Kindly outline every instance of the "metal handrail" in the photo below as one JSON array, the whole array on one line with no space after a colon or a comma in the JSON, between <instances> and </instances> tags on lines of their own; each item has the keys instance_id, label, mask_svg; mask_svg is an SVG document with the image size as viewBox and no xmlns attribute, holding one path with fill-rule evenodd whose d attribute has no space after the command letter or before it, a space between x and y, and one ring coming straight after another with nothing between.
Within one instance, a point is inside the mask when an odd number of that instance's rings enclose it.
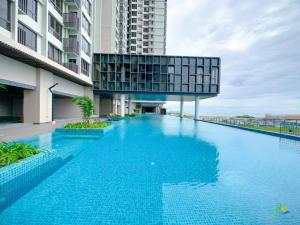
<instances>
[{"instance_id":1,"label":"metal handrail","mask_svg":"<svg viewBox=\"0 0 300 225\"><path fill-rule=\"evenodd\" d=\"M78 32L79 28L79 24L80 26L79 19L77 12L71 12L69 13L63 13L63 20L65 27L75 28Z\"/></svg>"},{"instance_id":2,"label":"metal handrail","mask_svg":"<svg viewBox=\"0 0 300 225\"><path fill-rule=\"evenodd\" d=\"M77 38L64 38L63 41L63 47L65 52L74 53L78 55L79 53L79 42Z\"/></svg>"},{"instance_id":3,"label":"metal handrail","mask_svg":"<svg viewBox=\"0 0 300 225\"><path fill-rule=\"evenodd\" d=\"M54 0L49 0L49 2L60 15L62 15L62 6L61 8L55 4L57 3L54 2Z\"/></svg>"},{"instance_id":4,"label":"metal handrail","mask_svg":"<svg viewBox=\"0 0 300 225\"><path fill-rule=\"evenodd\" d=\"M0 26L6 29L6 30L10 30L11 26L11 22L5 19L0 16Z\"/></svg>"},{"instance_id":5,"label":"metal handrail","mask_svg":"<svg viewBox=\"0 0 300 225\"><path fill-rule=\"evenodd\" d=\"M264 130L281 133L293 135L298 136L300 136L300 124L299 120L285 119L276 119L260 118L262 119L254 118L242 118L222 117L201 117L201 120L206 121L218 123L222 124L226 124L235 126L251 128L255 129Z\"/></svg>"},{"instance_id":6,"label":"metal handrail","mask_svg":"<svg viewBox=\"0 0 300 225\"><path fill-rule=\"evenodd\" d=\"M70 62L65 62L67 63L63 63L63 66L71 70L76 73L78 73L78 65L76 63Z\"/></svg>"}]
</instances>

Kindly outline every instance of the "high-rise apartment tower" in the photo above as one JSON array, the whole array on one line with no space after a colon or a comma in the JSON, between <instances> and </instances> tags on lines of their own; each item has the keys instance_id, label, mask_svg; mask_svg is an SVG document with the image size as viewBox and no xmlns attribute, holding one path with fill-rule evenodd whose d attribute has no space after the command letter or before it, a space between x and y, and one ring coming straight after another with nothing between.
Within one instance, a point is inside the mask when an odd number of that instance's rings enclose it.
<instances>
[{"instance_id":1,"label":"high-rise apartment tower","mask_svg":"<svg viewBox=\"0 0 300 225\"><path fill-rule=\"evenodd\" d=\"M128 0L128 15L127 38L127 49L128 53L135 54L155 54L164 55L166 51L166 30L167 8L167 0Z\"/></svg>"}]
</instances>

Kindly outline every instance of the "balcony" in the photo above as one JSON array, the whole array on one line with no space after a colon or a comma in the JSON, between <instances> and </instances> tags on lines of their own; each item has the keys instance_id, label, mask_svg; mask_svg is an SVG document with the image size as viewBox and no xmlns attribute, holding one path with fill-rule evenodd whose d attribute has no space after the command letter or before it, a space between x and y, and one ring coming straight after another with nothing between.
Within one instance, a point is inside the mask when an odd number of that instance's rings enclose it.
<instances>
[{"instance_id":1,"label":"balcony","mask_svg":"<svg viewBox=\"0 0 300 225\"><path fill-rule=\"evenodd\" d=\"M60 1L56 2L55 0L49 0L49 2L57 12L61 15L62 13L62 5ZM59 3L61 4L58 4Z\"/></svg>"},{"instance_id":2,"label":"balcony","mask_svg":"<svg viewBox=\"0 0 300 225\"><path fill-rule=\"evenodd\" d=\"M10 31L11 27L11 25L10 21L9 21L4 18L3 19L0 15L0 27L2 27L9 31Z\"/></svg>"},{"instance_id":3,"label":"balcony","mask_svg":"<svg viewBox=\"0 0 300 225\"><path fill-rule=\"evenodd\" d=\"M74 6L77 7L78 10L81 6L81 0L65 0L64 2L68 5Z\"/></svg>"},{"instance_id":4,"label":"balcony","mask_svg":"<svg viewBox=\"0 0 300 225\"><path fill-rule=\"evenodd\" d=\"M69 53L77 56L79 55L79 42L77 38L64 38L63 41L63 46L65 53Z\"/></svg>"},{"instance_id":5,"label":"balcony","mask_svg":"<svg viewBox=\"0 0 300 225\"><path fill-rule=\"evenodd\" d=\"M63 66L76 73L78 73L78 65L76 63L70 62L66 62L68 63L63 63Z\"/></svg>"},{"instance_id":6,"label":"balcony","mask_svg":"<svg viewBox=\"0 0 300 225\"><path fill-rule=\"evenodd\" d=\"M63 22L65 27L69 29L76 30L78 33L79 29L79 24L80 26L79 18L77 12L71 12L69 13L64 13L63 16Z\"/></svg>"}]
</instances>

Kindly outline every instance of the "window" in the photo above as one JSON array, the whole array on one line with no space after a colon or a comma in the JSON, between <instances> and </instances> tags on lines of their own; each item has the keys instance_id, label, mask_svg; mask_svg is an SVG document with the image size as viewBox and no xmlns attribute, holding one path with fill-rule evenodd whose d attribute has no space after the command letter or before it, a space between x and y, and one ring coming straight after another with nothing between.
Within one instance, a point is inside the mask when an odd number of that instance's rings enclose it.
<instances>
[{"instance_id":1,"label":"window","mask_svg":"<svg viewBox=\"0 0 300 225\"><path fill-rule=\"evenodd\" d=\"M136 30L137 28L137 26L136 25L132 25L131 28L132 30Z\"/></svg>"},{"instance_id":2,"label":"window","mask_svg":"<svg viewBox=\"0 0 300 225\"><path fill-rule=\"evenodd\" d=\"M83 15L82 21L82 25L83 29L87 32L88 35L90 35L90 24L85 16Z\"/></svg>"},{"instance_id":3,"label":"window","mask_svg":"<svg viewBox=\"0 0 300 225\"><path fill-rule=\"evenodd\" d=\"M48 58L60 64L62 63L62 51L61 51L50 43L48 43Z\"/></svg>"},{"instance_id":4,"label":"window","mask_svg":"<svg viewBox=\"0 0 300 225\"><path fill-rule=\"evenodd\" d=\"M131 35L131 37L136 37L136 33L134 32L132 32Z\"/></svg>"},{"instance_id":5,"label":"window","mask_svg":"<svg viewBox=\"0 0 300 225\"><path fill-rule=\"evenodd\" d=\"M218 73L218 68L214 67L212 69L211 80L211 84L218 84L218 75L219 71Z\"/></svg>"},{"instance_id":6,"label":"window","mask_svg":"<svg viewBox=\"0 0 300 225\"><path fill-rule=\"evenodd\" d=\"M135 46L131 46L131 51L136 51L136 47Z\"/></svg>"},{"instance_id":7,"label":"window","mask_svg":"<svg viewBox=\"0 0 300 225\"><path fill-rule=\"evenodd\" d=\"M19 0L18 5L19 5L19 9L25 13L29 16L36 21L37 21L37 1L35 0Z\"/></svg>"},{"instance_id":8,"label":"window","mask_svg":"<svg viewBox=\"0 0 300 225\"><path fill-rule=\"evenodd\" d=\"M90 44L82 35L82 48L83 52L89 56L90 54Z\"/></svg>"},{"instance_id":9,"label":"window","mask_svg":"<svg viewBox=\"0 0 300 225\"><path fill-rule=\"evenodd\" d=\"M0 26L6 29L6 30L10 30L10 2L12 1L8 0L0 0Z\"/></svg>"},{"instance_id":10,"label":"window","mask_svg":"<svg viewBox=\"0 0 300 225\"><path fill-rule=\"evenodd\" d=\"M189 63L189 59L185 57L183 58L182 59L182 64L184 65L188 65Z\"/></svg>"},{"instance_id":11,"label":"window","mask_svg":"<svg viewBox=\"0 0 300 225\"><path fill-rule=\"evenodd\" d=\"M89 15L91 15L91 2L90 4L89 0L82 0L83 7L85 8Z\"/></svg>"},{"instance_id":12,"label":"window","mask_svg":"<svg viewBox=\"0 0 300 225\"><path fill-rule=\"evenodd\" d=\"M132 9L137 9L137 4L132 4Z\"/></svg>"},{"instance_id":13,"label":"window","mask_svg":"<svg viewBox=\"0 0 300 225\"><path fill-rule=\"evenodd\" d=\"M137 12L136 11L132 11L132 16L137 16Z\"/></svg>"},{"instance_id":14,"label":"window","mask_svg":"<svg viewBox=\"0 0 300 225\"><path fill-rule=\"evenodd\" d=\"M89 65L85 60L81 59L81 72L86 75L89 76Z\"/></svg>"},{"instance_id":15,"label":"window","mask_svg":"<svg viewBox=\"0 0 300 225\"><path fill-rule=\"evenodd\" d=\"M35 33L31 30L21 23L19 21L18 26L18 41L19 43L24 45L36 51L37 47L37 34Z\"/></svg>"},{"instance_id":16,"label":"window","mask_svg":"<svg viewBox=\"0 0 300 225\"><path fill-rule=\"evenodd\" d=\"M174 71L174 66L168 66L168 73L173 74L174 74L175 70Z\"/></svg>"},{"instance_id":17,"label":"window","mask_svg":"<svg viewBox=\"0 0 300 225\"><path fill-rule=\"evenodd\" d=\"M50 33L59 40L61 41L62 39L62 25L55 19L53 15L49 14L48 30L49 32Z\"/></svg>"},{"instance_id":18,"label":"window","mask_svg":"<svg viewBox=\"0 0 300 225\"><path fill-rule=\"evenodd\" d=\"M64 0L49 0L50 3L55 9L57 11L61 14L62 14L62 1Z\"/></svg>"},{"instance_id":19,"label":"window","mask_svg":"<svg viewBox=\"0 0 300 225\"><path fill-rule=\"evenodd\" d=\"M137 18L132 18L131 22L132 20L132 23L137 23Z\"/></svg>"},{"instance_id":20,"label":"window","mask_svg":"<svg viewBox=\"0 0 300 225\"><path fill-rule=\"evenodd\" d=\"M183 66L182 69L182 75L187 76L188 76L188 66Z\"/></svg>"}]
</instances>

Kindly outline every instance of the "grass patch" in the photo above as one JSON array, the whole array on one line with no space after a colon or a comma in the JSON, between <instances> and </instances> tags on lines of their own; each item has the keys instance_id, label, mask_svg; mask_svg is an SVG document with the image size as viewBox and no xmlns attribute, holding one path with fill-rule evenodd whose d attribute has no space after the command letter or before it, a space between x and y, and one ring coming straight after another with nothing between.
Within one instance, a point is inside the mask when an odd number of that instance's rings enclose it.
<instances>
[{"instance_id":1,"label":"grass patch","mask_svg":"<svg viewBox=\"0 0 300 225\"><path fill-rule=\"evenodd\" d=\"M69 123L64 126L64 128L71 129L88 129L103 128L107 127L111 125L111 123L99 121L95 121L97 122L93 122L87 123L89 122L83 122Z\"/></svg>"},{"instance_id":2,"label":"grass patch","mask_svg":"<svg viewBox=\"0 0 300 225\"><path fill-rule=\"evenodd\" d=\"M0 144L0 167L3 167L20 161L24 159L37 154L40 153L40 149L36 147L29 144L21 143L7 143L3 142L1 143Z\"/></svg>"},{"instance_id":3,"label":"grass patch","mask_svg":"<svg viewBox=\"0 0 300 225\"><path fill-rule=\"evenodd\" d=\"M250 128L260 130L275 132L280 132L280 127L276 127L264 126L259 126L243 125L239 125L242 127ZM300 128L283 128L282 131L284 133L300 133Z\"/></svg>"}]
</instances>

